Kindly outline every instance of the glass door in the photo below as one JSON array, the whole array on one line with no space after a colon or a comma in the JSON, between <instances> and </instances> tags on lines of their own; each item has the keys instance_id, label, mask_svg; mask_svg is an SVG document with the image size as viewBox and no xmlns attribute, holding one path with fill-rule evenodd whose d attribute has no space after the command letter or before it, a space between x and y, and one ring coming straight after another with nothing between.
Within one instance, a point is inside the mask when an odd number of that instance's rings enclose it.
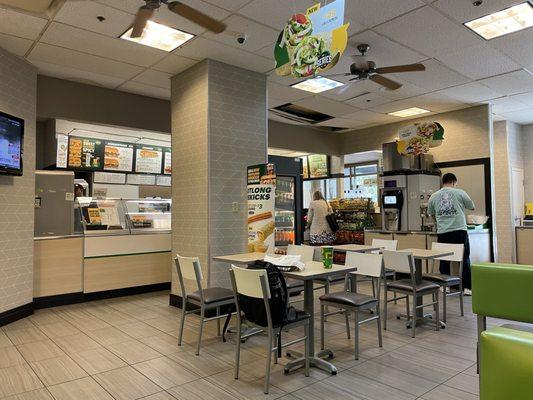
<instances>
[{"instance_id":1,"label":"glass door","mask_svg":"<svg viewBox=\"0 0 533 400\"><path fill-rule=\"evenodd\" d=\"M275 244L276 248L282 248L295 243L295 181L294 177L280 176L276 176L275 213Z\"/></svg>"}]
</instances>

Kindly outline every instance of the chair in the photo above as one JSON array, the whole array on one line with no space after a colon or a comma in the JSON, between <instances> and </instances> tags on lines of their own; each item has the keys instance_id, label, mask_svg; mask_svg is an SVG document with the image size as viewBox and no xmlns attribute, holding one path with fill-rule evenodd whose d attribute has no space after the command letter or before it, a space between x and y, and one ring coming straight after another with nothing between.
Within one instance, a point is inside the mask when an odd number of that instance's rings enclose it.
<instances>
[{"instance_id":1,"label":"chair","mask_svg":"<svg viewBox=\"0 0 533 400\"><path fill-rule=\"evenodd\" d=\"M423 279L433 282L441 286L443 291L443 322L446 322L447 306L447 297L452 296L460 296L460 306L461 316L464 316L463 289L462 277L463 267L464 244L451 244L434 242L432 245L432 250L440 250L452 252L452 250L454 254L450 256L437 258L436 260L455 262L459 263L459 275L451 275L441 274L435 271L435 262L432 263L432 272L423 275ZM447 288L452 288L458 286L459 286L459 291L453 291L450 289L450 293L447 293Z\"/></svg>"},{"instance_id":2,"label":"chair","mask_svg":"<svg viewBox=\"0 0 533 400\"><path fill-rule=\"evenodd\" d=\"M382 239L373 238L371 246L374 247L378 247L382 249L371 252L375 254L380 254L384 250L396 251L397 249L398 240L394 240ZM395 271L386 268L384 274L385 278L384 282L388 278L392 278L392 280L396 280L396 275ZM375 290L374 295L375 297ZM374 291L374 286L373 289Z\"/></svg>"},{"instance_id":3,"label":"chair","mask_svg":"<svg viewBox=\"0 0 533 400\"><path fill-rule=\"evenodd\" d=\"M205 322L217 320L218 337L221 333L220 324L220 319L226 318L226 314L220 315L220 308L226 306L234 306L234 295L231 289L220 287L202 288L202 281L203 279L199 259L195 257L183 257L178 255L175 259L175 264L182 295L182 306L181 323L178 338L178 345L181 347L186 314L198 312L196 309L187 311L187 304L189 303L200 308L200 323L196 354L199 355L200 351L204 321ZM184 280L189 280L196 281L198 289L191 293L187 293ZM207 318L205 316L206 311L216 309L216 316Z\"/></svg>"},{"instance_id":4,"label":"chair","mask_svg":"<svg viewBox=\"0 0 533 400\"><path fill-rule=\"evenodd\" d=\"M383 258L381 254L375 254L347 252L345 265L357 267L357 271L351 274L371 277L373 286L376 279L377 283L377 295L374 297L354 292L348 291L348 275L345 279L345 290L340 292L325 294L320 297L321 311L321 349L324 350L324 317L339 312L325 313L325 306L335 307L345 311L346 324L348 339L350 339L349 317L352 310L355 315L355 327L354 331L355 351L355 359L359 359L359 325L376 320L377 323L379 347L382 347L381 319L380 310L380 303L379 299L380 295L381 281L383 274ZM363 320L359 320L359 312L364 310L375 310L375 315Z\"/></svg>"},{"instance_id":5,"label":"chair","mask_svg":"<svg viewBox=\"0 0 533 400\"><path fill-rule=\"evenodd\" d=\"M273 326L269 303L270 295L270 289L266 270L260 269L243 269L232 265L230 272L230 277L234 293L234 299L237 309L237 327L236 350L235 379L239 379L240 355L241 340L258 333L256 332L246 335L242 335L242 319L238 294L259 299L263 299L266 311L267 323L266 327L260 326L261 331L266 328L268 336L267 348L266 372L264 386L264 393L268 395L270 380L270 369L272 361L272 352L279 352L276 341L280 326ZM302 311L298 311L295 319L291 322L283 325L283 329L289 329L303 325L305 329L305 336L291 341L282 345L281 348L305 341L305 376L309 376L309 326L310 315Z\"/></svg>"},{"instance_id":6,"label":"chair","mask_svg":"<svg viewBox=\"0 0 533 400\"><path fill-rule=\"evenodd\" d=\"M438 294L440 287L438 284L423 280L418 284L416 283L414 259L411 253L400 251L392 251L384 250L383 253L384 266L398 273L410 274L410 278L388 282L387 281L385 291L384 312L385 316L384 329L387 329L388 302L405 298L406 302L407 318L411 321L412 337L415 338L415 333L417 318L417 310L430 306L434 306L435 316L435 327L437 331L440 329L439 308L439 303ZM417 305L417 298L432 294L432 303ZM394 298L389 301L387 295L388 291L394 292ZM413 296L412 310L409 307L409 296ZM396 292L405 295L401 297L396 297ZM412 312L412 318L410 315L411 310Z\"/></svg>"},{"instance_id":7,"label":"chair","mask_svg":"<svg viewBox=\"0 0 533 400\"><path fill-rule=\"evenodd\" d=\"M297 255L301 256L301 261L305 263L309 262L314 260L314 255L315 247L306 245L297 245L289 244L287 250L287 255ZM290 296L299 294L304 290L304 286L302 281L294 279L286 279L287 287Z\"/></svg>"}]
</instances>

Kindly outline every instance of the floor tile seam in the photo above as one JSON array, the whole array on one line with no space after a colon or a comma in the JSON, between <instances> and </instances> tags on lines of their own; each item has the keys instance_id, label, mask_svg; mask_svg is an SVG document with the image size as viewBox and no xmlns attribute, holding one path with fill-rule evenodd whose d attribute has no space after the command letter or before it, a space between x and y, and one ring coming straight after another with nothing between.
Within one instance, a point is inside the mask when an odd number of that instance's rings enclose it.
<instances>
[{"instance_id":1,"label":"floor tile seam","mask_svg":"<svg viewBox=\"0 0 533 400\"><path fill-rule=\"evenodd\" d=\"M458 359L470 362L473 360L459 356L454 355L450 355L450 353L445 353L447 352L436 349L420 346L421 347L425 350L433 351L440 354L445 355L446 355L449 357L458 358Z\"/></svg>"},{"instance_id":2,"label":"floor tile seam","mask_svg":"<svg viewBox=\"0 0 533 400\"><path fill-rule=\"evenodd\" d=\"M214 376L221 373L222 372L219 372L204 378L205 379L212 384L213 384L224 391L224 392L228 393L232 396L234 396L234 394L225 389L222 383L219 383L217 380L213 379L213 375ZM285 396L292 393L293 392L288 392L284 390L273 384L270 384L270 387L274 387L279 390L284 394L277 398ZM264 376L259 378L254 376L249 376L255 381L259 380L263 380L264 382ZM237 391L239 393L239 397L245 400L247 400L246 399L241 392ZM234 381L235 381L239 380L234 378L234 374L232 374ZM242 371L241 370L240 375L242 375Z\"/></svg>"},{"instance_id":3,"label":"floor tile seam","mask_svg":"<svg viewBox=\"0 0 533 400\"><path fill-rule=\"evenodd\" d=\"M435 388L431 389L431 390L426 392L419 397L420 398L422 398L427 394L433 390L441 386L445 386L465 393L476 395L476 394L466 391L452 387L448 385L446 385L446 382L448 382L456 377L460 375L472 367L472 365L468 367L447 379L441 383Z\"/></svg>"},{"instance_id":4,"label":"floor tile seam","mask_svg":"<svg viewBox=\"0 0 533 400\"><path fill-rule=\"evenodd\" d=\"M151 357L145 360L140 361L136 363L131 363L125 358L112 349L108 347L109 345L107 346L101 346L105 349L110 352L121 360L129 366L131 366L138 363L152 360L164 356L164 355L151 348L150 349L155 351L159 354L157 356ZM143 344L142 342L139 343Z\"/></svg>"}]
</instances>

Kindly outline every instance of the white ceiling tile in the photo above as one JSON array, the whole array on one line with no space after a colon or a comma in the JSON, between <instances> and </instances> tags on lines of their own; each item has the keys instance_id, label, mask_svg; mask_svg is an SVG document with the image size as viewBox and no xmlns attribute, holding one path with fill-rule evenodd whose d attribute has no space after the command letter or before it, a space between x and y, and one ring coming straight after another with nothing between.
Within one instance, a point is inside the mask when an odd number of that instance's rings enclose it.
<instances>
[{"instance_id":1,"label":"white ceiling tile","mask_svg":"<svg viewBox=\"0 0 533 400\"><path fill-rule=\"evenodd\" d=\"M143 69L139 67L87 54L42 43L38 43L28 56L29 62L37 61L64 66L69 68L78 69L81 71L91 72L96 74L109 76L117 78L129 79L140 73Z\"/></svg>"},{"instance_id":2,"label":"white ceiling tile","mask_svg":"<svg viewBox=\"0 0 533 400\"><path fill-rule=\"evenodd\" d=\"M443 112L454 109L459 108L463 106L467 106L468 104L458 100L449 97L441 93L429 93L423 95L411 98L410 100L414 102L415 106L426 109L430 111L437 112Z\"/></svg>"},{"instance_id":3,"label":"white ceiling tile","mask_svg":"<svg viewBox=\"0 0 533 400\"><path fill-rule=\"evenodd\" d=\"M499 93L481 84L476 82L466 84L448 88L442 90L434 93L439 93L454 99L467 103L474 103L499 97L501 96Z\"/></svg>"},{"instance_id":4,"label":"white ceiling tile","mask_svg":"<svg viewBox=\"0 0 533 400\"><path fill-rule=\"evenodd\" d=\"M230 45L239 49L246 50L252 52L256 52L269 44L275 43L279 34L276 30L257 23L249 19L236 15L232 15L223 22L227 24L227 31L220 34L215 34L211 32L204 33L203 36L209 39ZM246 34L246 40L242 45L237 42L235 33ZM273 51L274 45L272 45L272 53L270 56L273 60Z\"/></svg>"},{"instance_id":5,"label":"white ceiling tile","mask_svg":"<svg viewBox=\"0 0 533 400\"><path fill-rule=\"evenodd\" d=\"M267 99L268 103L268 109L271 109L279 106L288 103L286 100L282 99L275 98L269 95Z\"/></svg>"},{"instance_id":6,"label":"white ceiling tile","mask_svg":"<svg viewBox=\"0 0 533 400\"><path fill-rule=\"evenodd\" d=\"M478 82L503 95L508 95L517 94L530 91L533 91L533 75L525 70L521 70L481 80Z\"/></svg>"},{"instance_id":7,"label":"white ceiling tile","mask_svg":"<svg viewBox=\"0 0 533 400\"><path fill-rule=\"evenodd\" d=\"M178 15L170 11L167 6L162 5L155 13L152 19L156 22L197 35L204 33L205 29L189 20ZM216 19L222 20L231 14L230 12L201 0L182 0L182 2ZM119 9L132 15L128 25L133 23L133 15L136 14L137 10L143 3L138 0L98 0L99 3L107 5L114 8Z\"/></svg>"},{"instance_id":8,"label":"white ceiling tile","mask_svg":"<svg viewBox=\"0 0 533 400\"><path fill-rule=\"evenodd\" d=\"M372 111L383 114L399 111L404 109L413 107L418 106L419 108L419 101L414 100L414 98L410 98L406 99L398 100L373 107Z\"/></svg>"},{"instance_id":9,"label":"white ceiling tile","mask_svg":"<svg viewBox=\"0 0 533 400\"><path fill-rule=\"evenodd\" d=\"M14 8L22 10L33 13L37 13L44 14L47 10L52 2L52 0L1 0L0 3L1 6L6 6L10 8Z\"/></svg>"},{"instance_id":10,"label":"white ceiling tile","mask_svg":"<svg viewBox=\"0 0 533 400\"><path fill-rule=\"evenodd\" d=\"M528 28L528 29L493 39L488 43L493 47L504 53L521 65L525 67L533 66L533 46L530 44L533 43L533 28Z\"/></svg>"},{"instance_id":11,"label":"white ceiling tile","mask_svg":"<svg viewBox=\"0 0 533 400\"><path fill-rule=\"evenodd\" d=\"M374 93L370 93L368 94L364 94L351 99L345 102L348 104L357 107L361 109L371 109L379 105L391 102L391 100L378 94Z\"/></svg>"},{"instance_id":12,"label":"white ceiling tile","mask_svg":"<svg viewBox=\"0 0 533 400\"><path fill-rule=\"evenodd\" d=\"M14 36L3 34L0 33L0 46L10 52L19 56L24 56L29 49L33 43L33 40L25 39Z\"/></svg>"},{"instance_id":13,"label":"white ceiling tile","mask_svg":"<svg viewBox=\"0 0 533 400\"><path fill-rule=\"evenodd\" d=\"M528 124L533 124L533 106L532 108L516 111L505 113L500 115L505 119L519 124L527 125Z\"/></svg>"},{"instance_id":14,"label":"white ceiling tile","mask_svg":"<svg viewBox=\"0 0 533 400\"><path fill-rule=\"evenodd\" d=\"M371 93L378 91L378 85L372 82L367 80L362 81L353 81L348 83L344 86L321 93L321 97L322 96L335 100L340 101L345 101L363 95Z\"/></svg>"},{"instance_id":15,"label":"white ceiling tile","mask_svg":"<svg viewBox=\"0 0 533 400\"><path fill-rule=\"evenodd\" d=\"M251 0L206 0L207 2L230 11L236 11L250 1Z\"/></svg>"},{"instance_id":16,"label":"white ceiling tile","mask_svg":"<svg viewBox=\"0 0 533 400\"><path fill-rule=\"evenodd\" d=\"M182 57L172 54L168 55L168 56L151 67L153 69L175 75L187 69L198 62L197 60L193 60L188 58Z\"/></svg>"},{"instance_id":17,"label":"white ceiling tile","mask_svg":"<svg viewBox=\"0 0 533 400\"><path fill-rule=\"evenodd\" d=\"M511 98L522 103L526 104L530 106L533 106L533 91L531 92L529 92L511 96Z\"/></svg>"},{"instance_id":18,"label":"white ceiling tile","mask_svg":"<svg viewBox=\"0 0 533 400\"><path fill-rule=\"evenodd\" d=\"M343 118L357 121L367 123L391 123L399 119L396 117L385 114L367 110L360 110L353 113L343 116Z\"/></svg>"},{"instance_id":19,"label":"white ceiling tile","mask_svg":"<svg viewBox=\"0 0 533 400\"><path fill-rule=\"evenodd\" d=\"M479 79L504 73L520 69L520 66L503 54L484 43L478 45L462 48L452 52L440 54L436 58L446 66L472 79Z\"/></svg>"},{"instance_id":20,"label":"white ceiling tile","mask_svg":"<svg viewBox=\"0 0 533 400\"><path fill-rule=\"evenodd\" d=\"M394 78L403 85L400 89L394 90L390 90L377 84L378 88L377 93L392 100L400 100L419 95L429 92L429 90L425 89L403 80L398 78L400 75Z\"/></svg>"},{"instance_id":21,"label":"white ceiling tile","mask_svg":"<svg viewBox=\"0 0 533 400\"><path fill-rule=\"evenodd\" d=\"M318 2L314 0L268 0L268 5L265 0L253 0L248 4L241 8L238 13L254 20L268 25L277 30L281 31L284 27L286 23L294 13L305 13L308 8Z\"/></svg>"},{"instance_id":22,"label":"white ceiling tile","mask_svg":"<svg viewBox=\"0 0 533 400\"><path fill-rule=\"evenodd\" d=\"M170 99L170 89L165 89L158 87L147 85L137 82L132 81L128 81L119 87L118 90L129 92L146 96L159 98L166 99Z\"/></svg>"},{"instance_id":23,"label":"white ceiling tile","mask_svg":"<svg viewBox=\"0 0 533 400\"><path fill-rule=\"evenodd\" d=\"M502 115L506 113L523 110L531 107L510 97L506 97L490 100L490 104L492 105L492 113Z\"/></svg>"},{"instance_id":24,"label":"white ceiling tile","mask_svg":"<svg viewBox=\"0 0 533 400\"><path fill-rule=\"evenodd\" d=\"M419 62L427 58L427 57L409 49L402 45L390 40L384 36L380 35L373 31L369 30L353 36L349 39L350 49L349 55L358 55L359 53L356 48L357 45L364 43L370 45L370 49L366 55L367 59L375 62L378 67L382 67L401 64L407 64Z\"/></svg>"},{"instance_id":25,"label":"white ceiling tile","mask_svg":"<svg viewBox=\"0 0 533 400\"><path fill-rule=\"evenodd\" d=\"M313 94L305 91L287 86L280 85L269 81L267 87L268 93L268 97L272 96L273 97L282 100L286 102L293 102L304 98L313 96Z\"/></svg>"},{"instance_id":26,"label":"white ceiling tile","mask_svg":"<svg viewBox=\"0 0 533 400\"><path fill-rule=\"evenodd\" d=\"M54 22L47 28L39 42L46 43L79 51L136 65L147 67L155 63L165 57L167 53L163 51L136 43L91 32L81 29L59 23Z\"/></svg>"},{"instance_id":27,"label":"white ceiling tile","mask_svg":"<svg viewBox=\"0 0 533 400\"><path fill-rule=\"evenodd\" d=\"M12 35L28 39L36 39L39 35L46 24L48 20L7 9L0 8L0 33Z\"/></svg>"},{"instance_id":28,"label":"white ceiling tile","mask_svg":"<svg viewBox=\"0 0 533 400\"><path fill-rule=\"evenodd\" d=\"M346 0L345 21L352 22L365 26L370 27L380 24L424 5L423 1L417 0L374 0L370 1L366 0Z\"/></svg>"},{"instance_id":29,"label":"white ceiling tile","mask_svg":"<svg viewBox=\"0 0 533 400\"><path fill-rule=\"evenodd\" d=\"M275 44L274 42L268 44L255 52L255 54L257 54L263 57L273 59L274 57L274 48Z\"/></svg>"},{"instance_id":30,"label":"white ceiling tile","mask_svg":"<svg viewBox=\"0 0 533 400\"><path fill-rule=\"evenodd\" d=\"M198 37L187 43L183 46L172 52L177 55L193 59L201 60L209 58L247 69L260 72L266 72L273 68L274 64L273 59L269 59L220 43L200 37Z\"/></svg>"},{"instance_id":31,"label":"white ceiling tile","mask_svg":"<svg viewBox=\"0 0 533 400\"><path fill-rule=\"evenodd\" d=\"M398 74L388 74L387 77L390 77L394 80L405 81L427 90L432 91L438 90L466 83L470 81L469 79L450 69L444 66L435 60L431 59L423 62L426 68L425 71L410 72Z\"/></svg>"},{"instance_id":32,"label":"white ceiling tile","mask_svg":"<svg viewBox=\"0 0 533 400\"><path fill-rule=\"evenodd\" d=\"M326 121L321 122L316 125L325 127L344 128L353 128L358 124L360 124L360 122L356 122L348 119L340 118L333 118Z\"/></svg>"},{"instance_id":33,"label":"white ceiling tile","mask_svg":"<svg viewBox=\"0 0 533 400\"><path fill-rule=\"evenodd\" d=\"M134 19L133 15L99 3L91 1L66 1L54 18L54 20L66 24L114 37L118 37L130 27ZM96 18L99 16L105 17L105 21L101 22Z\"/></svg>"},{"instance_id":34,"label":"white ceiling tile","mask_svg":"<svg viewBox=\"0 0 533 400\"><path fill-rule=\"evenodd\" d=\"M474 6L470 0L438 0L432 4L443 12L461 23L467 22L490 14L520 3L520 0L484 0L481 6Z\"/></svg>"},{"instance_id":35,"label":"white ceiling tile","mask_svg":"<svg viewBox=\"0 0 533 400\"><path fill-rule=\"evenodd\" d=\"M482 43L482 39L465 27L451 21L435 10L427 6L425 6L375 28L376 31L419 52L428 56L435 57L442 53L456 50L459 48L471 46Z\"/></svg>"},{"instance_id":36,"label":"white ceiling tile","mask_svg":"<svg viewBox=\"0 0 533 400\"><path fill-rule=\"evenodd\" d=\"M296 101L293 103L301 106L317 111L336 117L342 117L343 115L350 114L356 111L358 109L356 108L340 102L328 99L318 95L316 95L311 97Z\"/></svg>"},{"instance_id":37,"label":"white ceiling tile","mask_svg":"<svg viewBox=\"0 0 533 400\"><path fill-rule=\"evenodd\" d=\"M40 61L32 60L32 64L36 66L39 74L63 79L76 81L93 85L114 88L125 82L125 79L118 78L91 72L81 70L77 68L73 68L44 62Z\"/></svg>"},{"instance_id":38,"label":"white ceiling tile","mask_svg":"<svg viewBox=\"0 0 533 400\"><path fill-rule=\"evenodd\" d=\"M132 81L145 84L146 85L153 86L170 90L170 79L172 75L163 72L152 70L146 70L132 79Z\"/></svg>"}]
</instances>

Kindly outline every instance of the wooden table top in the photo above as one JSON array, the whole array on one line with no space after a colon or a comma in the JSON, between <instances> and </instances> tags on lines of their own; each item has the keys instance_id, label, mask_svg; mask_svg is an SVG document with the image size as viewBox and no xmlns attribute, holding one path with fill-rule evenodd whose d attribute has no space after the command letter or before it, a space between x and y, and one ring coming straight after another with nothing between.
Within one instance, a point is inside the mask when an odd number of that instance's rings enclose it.
<instances>
[{"instance_id":1,"label":"wooden table top","mask_svg":"<svg viewBox=\"0 0 533 400\"><path fill-rule=\"evenodd\" d=\"M332 246L335 251L342 251L363 252L368 252L380 250L382 249L380 247L364 245L354 244L345 244L343 245L334 245Z\"/></svg>"},{"instance_id":2,"label":"wooden table top","mask_svg":"<svg viewBox=\"0 0 533 400\"><path fill-rule=\"evenodd\" d=\"M420 249L414 248L407 249L403 249L399 251L412 253L414 259L427 260L443 257L449 256L454 254L453 252L441 250Z\"/></svg>"},{"instance_id":3,"label":"wooden table top","mask_svg":"<svg viewBox=\"0 0 533 400\"><path fill-rule=\"evenodd\" d=\"M258 260L263 260L265 256L265 253L255 252L249 253L243 253L228 255L218 256L211 258L215 261L224 262L242 265L243 264L249 264L254 262Z\"/></svg>"},{"instance_id":4,"label":"wooden table top","mask_svg":"<svg viewBox=\"0 0 533 400\"><path fill-rule=\"evenodd\" d=\"M319 278L323 278L332 275L340 275L338 274L353 272L357 270L357 267L348 266L337 264L333 264L332 269L325 269L323 263L318 261L305 262L305 268L303 271L285 272L282 273L287 277L302 280L311 280Z\"/></svg>"}]
</instances>

